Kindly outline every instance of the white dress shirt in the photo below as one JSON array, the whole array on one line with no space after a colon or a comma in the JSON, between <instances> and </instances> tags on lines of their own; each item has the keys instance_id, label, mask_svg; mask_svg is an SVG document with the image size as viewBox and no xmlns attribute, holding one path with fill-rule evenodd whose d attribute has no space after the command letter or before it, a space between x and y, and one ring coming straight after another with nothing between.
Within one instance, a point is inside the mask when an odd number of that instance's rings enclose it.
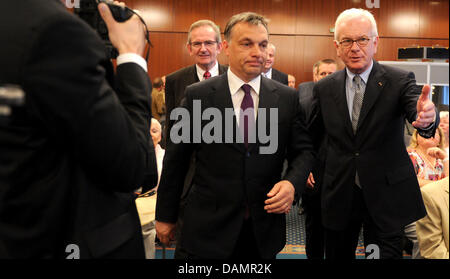
<instances>
[{"instance_id":1,"label":"white dress shirt","mask_svg":"<svg viewBox=\"0 0 450 279\"><path fill-rule=\"evenodd\" d=\"M228 77L228 82L232 100L235 113L236 119L240 119L239 117L240 113L241 105L243 99L245 95L245 93L241 87L245 84L251 85L251 95L253 100L254 108L255 122L257 117L257 112L259 101L259 96L261 79L261 75L259 75L254 79L247 83L243 81L232 72L230 68L229 68L227 73Z\"/></svg>"},{"instance_id":2,"label":"white dress shirt","mask_svg":"<svg viewBox=\"0 0 450 279\"><path fill-rule=\"evenodd\" d=\"M216 61L215 65L209 71L211 75L211 78L219 75L219 73L218 62ZM204 74L206 71L204 70L196 64L197 76L198 74L199 81L203 81L205 78L204 79Z\"/></svg>"},{"instance_id":3,"label":"white dress shirt","mask_svg":"<svg viewBox=\"0 0 450 279\"><path fill-rule=\"evenodd\" d=\"M272 69L271 67L267 73L262 73L262 75L269 79L272 79Z\"/></svg>"}]
</instances>

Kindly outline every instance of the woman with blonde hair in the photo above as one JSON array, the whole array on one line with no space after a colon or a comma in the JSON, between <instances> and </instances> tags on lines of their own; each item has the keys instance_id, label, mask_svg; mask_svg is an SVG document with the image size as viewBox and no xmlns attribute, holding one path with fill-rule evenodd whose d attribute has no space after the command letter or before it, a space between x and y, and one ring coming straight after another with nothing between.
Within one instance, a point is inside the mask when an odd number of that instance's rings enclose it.
<instances>
[{"instance_id":1,"label":"woman with blonde hair","mask_svg":"<svg viewBox=\"0 0 450 279\"><path fill-rule=\"evenodd\" d=\"M412 136L410 144L408 148L408 152L414 166L416 172L420 187L421 187L433 181L439 180L445 177L444 166L442 159L436 157L431 153L428 152L429 149L437 147L445 151L445 136L442 129L438 128L436 132L434 137L428 139L421 137L415 130Z\"/></svg>"}]
</instances>

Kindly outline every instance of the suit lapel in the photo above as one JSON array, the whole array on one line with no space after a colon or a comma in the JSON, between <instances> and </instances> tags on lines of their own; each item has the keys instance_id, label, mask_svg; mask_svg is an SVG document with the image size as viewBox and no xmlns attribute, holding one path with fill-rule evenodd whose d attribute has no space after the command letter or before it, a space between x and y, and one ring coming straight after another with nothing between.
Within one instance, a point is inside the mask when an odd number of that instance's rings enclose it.
<instances>
[{"instance_id":1,"label":"suit lapel","mask_svg":"<svg viewBox=\"0 0 450 279\"><path fill-rule=\"evenodd\" d=\"M386 80L384 76L385 72L383 68L375 61L371 72L369 76L364 95L364 97L359 119L358 124L358 129L362 124L371 109L380 95L386 83Z\"/></svg>"},{"instance_id":2,"label":"suit lapel","mask_svg":"<svg viewBox=\"0 0 450 279\"><path fill-rule=\"evenodd\" d=\"M277 71L273 68L272 69L272 79L278 81L279 80L278 77L279 79Z\"/></svg>"},{"instance_id":3,"label":"suit lapel","mask_svg":"<svg viewBox=\"0 0 450 279\"><path fill-rule=\"evenodd\" d=\"M219 64L219 75L221 75L225 73L226 73L226 72L228 68L225 66Z\"/></svg>"},{"instance_id":4,"label":"suit lapel","mask_svg":"<svg viewBox=\"0 0 450 279\"><path fill-rule=\"evenodd\" d=\"M261 125L266 125L266 131L268 131L270 124L270 108L278 108L278 102L279 96L277 92L277 88L272 84L271 80L261 77L261 83L259 95L259 100L258 109L264 109L266 113L265 123L258 124L261 120L259 114L257 114L256 125L256 143L249 143L249 151L251 152L255 147L259 145L258 137L258 128Z\"/></svg>"},{"instance_id":5,"label":"suit lapel","mask_svg":"<svg viewBox=\"0 0 450 279\"><path fill-rule=\"evenodd\" d=\"M190 74L189 74L187 79L186 80L187 84L190 85L196 83L200 81L197 74L196 65L194 64L190 69Z\"/></svg>"},{"instance_id":6,"label":"suit lapel","mask_svg":"<svg viewBox=\"0 0 450 279\"><path fill-rule=\"evenodd\" d=\"M353 135L353 131L351 123L346 95L346 81L347 75L345 69L338 73L332 78L337 82L332 84L336 84L336 88L333 91L333 93L339 114L343 116L343 118L345 129L352 137Z\"/></svg>"}]
</instances>

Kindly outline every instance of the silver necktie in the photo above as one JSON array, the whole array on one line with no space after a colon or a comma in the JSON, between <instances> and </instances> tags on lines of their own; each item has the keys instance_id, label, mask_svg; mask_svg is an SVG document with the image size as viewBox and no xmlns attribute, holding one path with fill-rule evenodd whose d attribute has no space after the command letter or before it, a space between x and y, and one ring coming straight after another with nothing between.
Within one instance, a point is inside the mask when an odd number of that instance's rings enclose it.
<instances>
[{"instance_id":1,"label":"silver necktie","mask_svg":"<svg viewBox=\"0 0 450 279\"><path fill-rule=\"evenodd\" d=\"M355 94L353 102L352 115L352 126L354 134L356 134L357 127L358 123L364 95L365 88L363 88L363 81L362 81L360 76L356 75L353 79L353 87L355 91ZM355 179L355 184L360 188L362 188L361 185L358 173L356 170Z\"/></svg>"},{"instance_id":2,"label":"silver necktie","mask_svg":"<svg viewBox=\"0 0 450 279\"><path fill-rule=\"evenodd\" d=\"M352 126L354 134L356 134L357 127L361 109L363 101L364 95L364 93L362 81L360 76L356 75L353 79L353 87L355 92L354 101L353 99L352 118Z\"/></svg>"}]
</instances>

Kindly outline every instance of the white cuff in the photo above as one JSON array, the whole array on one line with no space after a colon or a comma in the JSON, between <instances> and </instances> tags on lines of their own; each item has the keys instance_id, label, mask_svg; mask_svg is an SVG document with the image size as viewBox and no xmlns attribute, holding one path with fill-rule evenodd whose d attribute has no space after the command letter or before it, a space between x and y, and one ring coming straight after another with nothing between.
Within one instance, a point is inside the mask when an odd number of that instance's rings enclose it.
<instances>
[{"instance_id":1,"label":"white cuff","mask_svg":"<svg viewBox=\"0 0 450 279\"><path fill-rule=\"evenodd\" d=\"M145 71L147 72L147 63L145 59L139 55L134 53L126 53L119 55L117 58L117 66L121 65L119 64L130 63L135 63L142 67L144 70Z\"/></svg>"}]
</instances>

